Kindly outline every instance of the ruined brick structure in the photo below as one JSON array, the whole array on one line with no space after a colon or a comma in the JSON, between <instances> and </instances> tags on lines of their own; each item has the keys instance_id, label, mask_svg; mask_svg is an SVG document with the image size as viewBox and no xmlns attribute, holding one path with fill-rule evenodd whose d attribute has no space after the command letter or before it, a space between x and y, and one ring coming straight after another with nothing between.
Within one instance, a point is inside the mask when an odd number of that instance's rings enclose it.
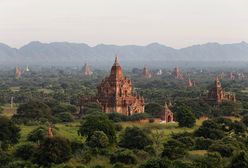
<instances>
[{"instance_id":1,"label":"ruined brick structure","mask_svg":"<svg viewBox=\"0 0 248 168\"><path fill-rule=\"evenodd\" d=\"M151 72L148 70L147 66L145 66L143 70L143 74L142 72L143 77L147 78L151 78L152 76Z\"/></svg>"},{"instance_id":2,"label":"ruined brick structure","mask_svg":"<svg viewBox=\"0 0 248 168\"><path fill-rule=\"evenodd\" d=\"M173 74L175 78L176 79L183 80L184 79L183 75L181 71L177 66L174 70Z\"/></svg>"},{"instance_id":3,"label":"ruined brick structure","mask_svg":"<svg viewBox=\"0 0 248 168\"><path fill-rule=\"evenodd\" d=\"M167 104L168 103L165 103L164 110L161 116L161 120L164 122L168 123L169 122L173 122L174 120L173 113L169 108Z\"/></svg>"},{"instance_id":4,"label":"ruined brick structure","mask_svg":"<svg viewBox=\"0 0 248 168\"><path fill-rule=\"evenodd\" d=\"M235 80L235 76L231 71L229 74L229 79L231 80Z\"/></svg>"},{"instance_id":5,"label":"ruined brick structure","mask_svg":"<svg viewBox=\"0 0 248 168\"><path fill-rule=\"evenodd\" d=\"M22 76L23 72L21 69L22 68L16 67L15 72L16 79L18 79Z\"/></svg>"},{"instance_id":6,"label":"ruined brick structure","mask_svg":"<svg viewBox=\"0 0 248 168\"><path fill-rule=\"evenodd\" d=\"M225 92L221 85L221 83L218 77L217 76L213 87L213 88L210 89L207 97L206 100L209 104L213 105L217 105L223 102L224 101L231 101L235 102L236 100L235 95L234 95L230 93Z\"/></svg>"},{"instance_id":7,"label":"ruined brick structure","mask_svg":"<svg viewBox=\"0 0 248 168\"><path fill-rule=\"evenodd\" d=\"M85 64L83 68L83 75L85 76L89 76L93 74L93 73L89 65L87 64Z\"/></svg>"},{"instance_id":8,"label":"ruined brick structure","mask_svg":"<svg viewBox=\"0 0 248 168\"><path fill-rule=\"evenodd\" d=\"M185 87L190 88L194 86L194 82L191 81L193 80L189 79L187 81L187 86Z\"/></svg>"},{"instance_id":9,"label":"ruined brick structure","mask_svg":"<svg viewBox=\"0 0 248 168\"><path fill-rule=\"evenodd\" d=\"M102 80L101 84L97 87L98 91L97 96L97 100L102 107L102 110L107 113L116 112L125 115L130 115L138 113L143 113L144 111L144 98L139 95L135 95L135 97L132 93L132 84L130 79L123 75L122 69L118 61L118 58L116 57L109 76Z\"/></svg>"}]
</instances>

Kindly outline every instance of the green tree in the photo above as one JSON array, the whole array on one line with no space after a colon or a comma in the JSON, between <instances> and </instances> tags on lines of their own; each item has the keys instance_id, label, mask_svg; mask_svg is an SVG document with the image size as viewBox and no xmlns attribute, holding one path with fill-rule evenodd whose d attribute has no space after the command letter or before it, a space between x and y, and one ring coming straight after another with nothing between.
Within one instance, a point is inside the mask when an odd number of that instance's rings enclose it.
<instances>
[{"instance_id":1,"label":"green tree","mask_svg":"<svg viewBox=\"0 0 248 168\"><path fill-rule=\"evenodd\" d=\"M155 158L151 159L147 161L138 168L171 168L172 166L172 164L170 160L166 158L161 158L163 159L159 158Z\"/></svg>"},{"instance_id":2,"label":"green tree","mask_svg":"<svg viewBox=\"0 0 248 168\"><path fill-rule=\"evenodd\" d=\"M247 126L248 126L248 115L244 115L241 121Z\"/></svg>"},{"instance_id":3,"label":"green tree","mask_svg":"<svg viewBox=\"0 0 248 168\"><path fill-rule=\"evenodd\" d=\"M163 107L160 105L156 103L150 103L146 105L145 108L145 113L152 115L154 117L160 117L163 111Z\"/></svg>"},{"instance_id":4,"label":"green tree","mask_svg":"<svg viewBox=\"0 0 248 168\"><path fill-rule=\"evenodd\" d=\"M179 106L175 112L175 116L177 121L178 121L179 125L179 127L186 127L190 128L194 126L196 121L196 119L192 112L191 112L190 108L189 108L186 106L180 106L180 108Z\"/></svg>"},{"instance_id":5,"label":"green tree","mask_svg":"<svg viewBox=\"0 0 248 168\"><path fill-rule=\"evenodd\" d=\"M116 135L114 123L108 119L108 117L103 113L93 113L88 115L83 119L83 120L80 127L79 132L82 136L83 135L87 136L87 141L88 141L95 131L103 131L107 136L109 140L110 144L116 142Z\"/></svg>"},{"instance_id":6,"label":"green tree","mask_svg":"<svg viewBox=\"0 0 248 168\"><path fill-rule=\"evenodd\" d=\"M188 161L179 160L175 160L174 162L173 160L172 166L173 164L173 168L195 168L193 164L194 163L192 163Z\"/></svg>"},{"instance_id":7,"label":"green tree","mask_svg":"<svg viewBox=\"0 0 248 168\"><path fill-rule=\"evenodd\" d=\"M47 138L43 141L45 142L41 144L41 147L38 152L35 156L35 162L39 164L40 165L48 166L52 164L52 163L57 164L63 163L64 162L70 159L72 155L71 150L70 142L66 139L61 137L54 137L52 138Z\"/></svg>"},{"instance_id":8,"label":"green tree","mask_svg":"<svg viewBox=\"0 0 248 168\"><path fill-rule=\"evenodd\" d=\"M102 131L95 131L88 141L87 143L88 145L89 146L93 148L104 148L108 146L109 144L109 140L106 134Z\"/></svg>"},{"instance_id":9,"label":"green tree","mask_svg":"<svg viewBox=\"0 0 248 168\"><path fill-rule=\"evenodd\" d=\"M68 112L61 112L63 113L59 113L55 115L55 118L60 122L70 122L74 121L72 114Z\"/></svg>"},{"instance_id":10,"label":"green tree","mask_svg":"<svg viewBox=\"0 0 248 168\"><path fill-rule=\"evenodd\" d=\"M223 138L224 136L224 132L216 122L212 120L208 120L204 121L200 127L195 131L195 136L198 137L202 137L212 139L214 140Z\"/></svg>"},{"instance_id":11,"label":"green tree","mask_svg":"<svg viewBox=\"0 0 248 168\"><path fill-rule=\"evenodd\" d=\"M239 152L236 156L234 156L229 166L229 168L244 168L248 167L248 154L244 151Z\"/></svg>"},{"instance_id":12,"label":"green tree","mask_svg":"<svg viewBox=\"0 0 248 168\"><path fill-rule=\"evenodd\" d=\"M18 107L17 112L13 117L14 120L18 122L36 121L40 121L49 120L51 117L51 110L49 106L41 102L37 101L30 101L30 102L23 104L22 104Z\"/></svg>"},{"instance_id":13,"label":"green tree","mask_svg":"<svg viewBox=\"0 0 248 168\"><path fill-rule=\"evenodd\" d=\"M235 121L233 124L233 128L236 134L245 133L247 129L246 125L242 122Z\"/></svg>"},{"instance_id":14,"label":"green tree","mask_svg":"<svg viewBox=\"0 0 248 168\"><path fill-rule=\"evenodd\" d=\"M181 158L186 155L187 151L186 146L182 143L174 139L172 139L168 140L164 145L164 148L162 153L162 157L166 157L173 160L180 158Z\"/></svg>"},{"instance_id":15,"label":"green tree","mask_svg":"<svg viewBox=\"0 0 248 168\"><path fill-rule=\"evenodd\" d=\"M27 136L27 140L29 141L36 142L40 142L44 141L44 140L47 135L48 128L44 126L40 126L36 128L30 132Z\"/></svg>"},{"instance_id":16,"label":"green tree","mask_svg":"<svg viewBox=\"0 0 248 168\"><path fill-rule=\"evenodd\" d=\"M20 158L24 160L27 160L33 157L33 155L36 151L34 146L35 145L31 143L28 143L21 145L17 147L15 152L15 156Z\"/></svg>"},{"instance_id":17,"label":"green tree","mask_svg":"<svg viewBox=\"0 0 248 168\"><path fill-rule=\"evenodd\" d=\"M194 166L198 168L222 168L224 167L224 163L222 158L220 154L215 152L216 153L208 153L202 158L198 159L194 161Z\"/></svg>"},{"instance_id":18,"label":"green tree","mask_svg":"<svg viewBox=\"0 0 248 168\"><path fill-rule=\"evenodd\" d=\"M232 156L232 154L235 149L235 147L229 144L225 144L221 142L218 142L218 141L214 143L209 147L208 151L209 150L211 152L216 152L220 153L222 157L228 157Z\"/></svg>"},{"instance_id":19,"label":"green tree","mask_svg":"<svg viewBox=\"0 0 248 168\"><path fill-rule=\"evenodd\" d=\"M12 121L5 117L1 116L0 117L0 148L6 146L4 145L12 144L16 144L18 141L20 137L20 128L15 125Z\"/></svg>"},{"instance_id":20,"label":"green tree","mask_svg":"<svg viewBox=\"0 0 248 168\"><path fill-rule=\"evenodd\" d=\"M131 164L135 164L137 163L137 159L136 157L131 150L126 149L124 150L119 150L115 152L115 153L111 155L110 160L110 161L112 164L116 163L120 162L118 163Z\"/></svg>"},{"instance_id":21,"label":"green tree","mask_svg":"<svg viewBox=\"0 0 248 168\"><path fill-rule=\"evenodd\" d=\"M147 146L152 144L152 141L150 137L141 129L137 127L127 127L119 143L119 146L122 147L132 149L143 149Z\"/></svg>"}]
</instances>

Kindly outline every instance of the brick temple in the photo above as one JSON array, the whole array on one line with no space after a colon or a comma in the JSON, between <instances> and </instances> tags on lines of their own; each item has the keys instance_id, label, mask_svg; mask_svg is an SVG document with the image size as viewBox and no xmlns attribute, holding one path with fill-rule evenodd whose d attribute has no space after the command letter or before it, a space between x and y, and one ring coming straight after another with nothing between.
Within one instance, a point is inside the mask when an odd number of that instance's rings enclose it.
<instances>
[{"instance_id":1,"label":"brick temple","mask_svg":"<svg viewBox=\"0 0 248 168\"><path fill-rule=\"evenodd\" d=\"M82 71L83 69L83 75L86 76L91 76L93 73L89 65L86 63L83 67Z\"/></svg>"},{"instance_id":2,"label":"brick temple","mask_svg":"<svg viewBox=\"0 0 248 168\"><path fill-rule=\"evenodd\" d=\"M107 113L116 112L125 115L132 115L138 113L143 113L144 111L144 98L139 95L133 95L132 90L132 85L131 80L127 77L123 75L123 72L121 67L118 61L118 57L116 57L109 76L102 80L101 84L97 87L98 92L97 95L97 100L102 107L102 110Z\"/></svg>"},{"instance_id":3,"label":"brick temple","mask_svg":"<svg viewBox=\"0 0 248 168\"><path fill-rule=\"evenodd\" d=\"M221 83L218 77L217 76L213 87L209 90L208 95L206 99L207 102L212 105L217 105L223 102L224 101L230 101L235 102L236 100L235 95L231 94L232 93L224 92L226 91L222 88Z\"/></svg>"}]
</instances>

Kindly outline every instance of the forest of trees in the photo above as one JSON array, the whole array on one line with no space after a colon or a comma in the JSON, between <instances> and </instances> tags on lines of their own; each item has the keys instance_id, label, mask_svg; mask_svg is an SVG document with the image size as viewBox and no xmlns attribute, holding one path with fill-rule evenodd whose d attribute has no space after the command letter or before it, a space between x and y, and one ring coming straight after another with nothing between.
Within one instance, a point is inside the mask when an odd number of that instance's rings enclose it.
<instances>
[{"instance_id":1,"label":"forest of trees","mask_svg":"<svg viewBox=\"0 0 248 168\"><path fill-rule=\"evenodd\" d=\"M38 167L73 168L93 167L98 168L108 167L123 168L135 167L142 168L235 168L248 167L248 140L247 136L248 116L248 96L246 92L248 85L248 79L236 80L222 79L222 85L228 91L236 92L237 102L224 102L217 106L211 106L203 100L207 90L212 86L214 78L219 72L215 71L210 73L195 71L184 72L197 82L194 88L185 88L185 82L174 79L167 69L163 75L154 77L149 80L127 72L132 81L134 92L140 93L145 99L145 113L131 116L124 116L114 112L107 114L103 113L97 103L93 102L85 105L83 115L79 113L79 97L96 95L96 87L106 73L105 71L95 71L93 76L87 77L73 69L42 69L25 74L19 79L15 79L13 71L0 71L0 167L7 168L34 168ZM162 113L164 104L170 101L172 105L171 111L173 111L176 123L161 124L155 121ZM14 101L13 114L9 111L11 99ZM53 137L48 137L48 128L52 128ZM200 120L201 116L208 116L208 119ZM147 119L148 123L141 123L143 119Z\"/></svg>"}]
</instances>

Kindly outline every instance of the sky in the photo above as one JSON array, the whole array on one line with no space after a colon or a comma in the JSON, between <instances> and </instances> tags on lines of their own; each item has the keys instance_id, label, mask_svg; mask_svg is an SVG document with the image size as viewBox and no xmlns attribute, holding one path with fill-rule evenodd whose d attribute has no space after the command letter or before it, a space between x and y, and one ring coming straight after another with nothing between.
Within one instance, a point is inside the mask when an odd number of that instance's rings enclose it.
<instances>
[{"instance_id":1,"label":"sky","mask_svg":"<svg viewBox=\"0 0 248 168\"><path fill-rule=\"evenodd\" d=\"M12 47L18 48L32 41L51 42L66 41L80 43L86 43L91 46L104 43L105 44L128 45L132 44L137 45L146 45L150 43L156 42L176 48L180 48L196 44L201 44L209 42L230 43L234 43L244 41L248 42L248 0L0 0L0 42L7 44Z\"/></svg>"}]
</instances>

